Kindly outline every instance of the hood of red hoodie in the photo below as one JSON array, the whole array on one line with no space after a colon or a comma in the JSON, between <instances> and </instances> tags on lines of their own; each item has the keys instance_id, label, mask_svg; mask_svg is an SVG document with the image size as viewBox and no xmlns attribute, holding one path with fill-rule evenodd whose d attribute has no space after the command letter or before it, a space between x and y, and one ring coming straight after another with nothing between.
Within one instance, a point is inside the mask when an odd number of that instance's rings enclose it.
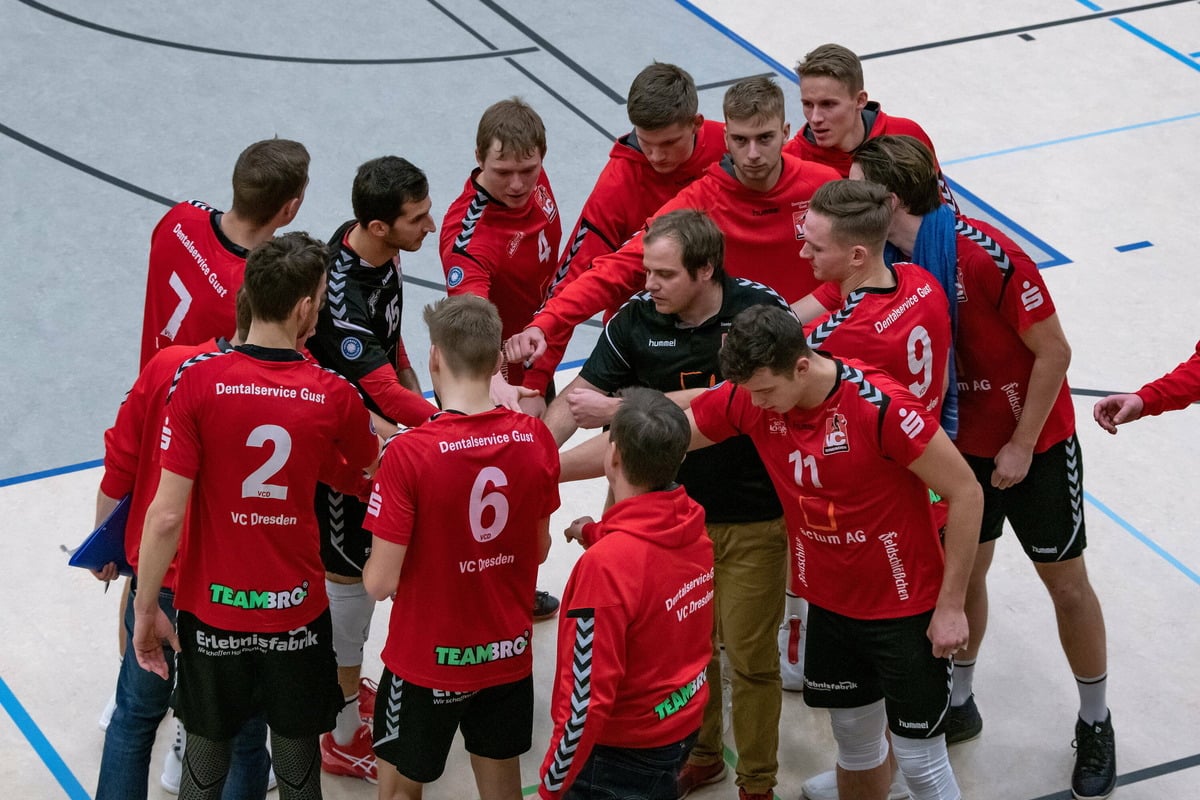
<instances>
[{"instance_id":1,"label":"hood of red hoodie","mask_svg":"<svg viewBox=\"0 0 1200 800\"><path fill-rule=\"evenodd\" d=\"M707 535L704 525L704 510L687 495L684 487L677 485L673 489L650 492L632 497L615 504L609 508L599 523L602 537L619 532L650 541L660 546L672 549L684 547Z\"/></svg>"}]
</instances>

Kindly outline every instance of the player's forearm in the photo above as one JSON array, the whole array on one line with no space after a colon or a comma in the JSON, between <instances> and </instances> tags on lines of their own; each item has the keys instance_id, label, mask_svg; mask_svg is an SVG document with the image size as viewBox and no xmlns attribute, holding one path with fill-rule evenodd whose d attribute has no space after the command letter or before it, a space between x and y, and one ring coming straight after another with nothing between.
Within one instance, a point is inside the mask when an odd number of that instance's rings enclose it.
<instances>
[{"instance_id":1,"label":"player's forearm","mask_svg":"<svg viewBox=\"0 0 1200 800\"><path fill-rule=\"evenodd\" d=\"M112 498L101 489L97 491L96 506L96 513L94 527L99 527L102 522L113 512L120 501L118 498Z\"/></svg>"},{"instance_id":2,"label":"player's forearm","mask_svg":"<svg viewBox=\"0 0 1200 800\"><path fill-rule=\"evenodd\" d=\"M438 410L417 392L402 386L397 373L389 365L384 365L363 377L359 382L359 386L383 413L387 417L409 427L417 427Z\"/></svg>"},{"instance_id":3,"label":"player's forearm","mask_svg":"<svg viewBox=\"0 0 1200 800\"><path fill-rule=\"evenodd\" d=\"M1064 381L1070 361L1070 350L1063 341L1062 347L1056 347L1050 352L1039 354L1035 359L1030 375L1026 399L1020 418L1009 440L1032 451L1055 403Z\"/></svg>"},{"instance_id":4,"label":"player's forearm","mask_svg":"<svg viewBox=\"0 0 1200 800\"><path fill-rule=\"evenodd\" d=\"M542 420L552 433L556 443L560 448L578 429L567 402L565 394L559 394L548 408Z\"/></svg>"},{"instance_id":5,"label":"player's forearm","mask_svg":"<svg viewBox=\"0 0 1200 800\"><path fill-rule=\"evenodd\" d=\"M944 536L945 568L937 603L940 608L959 610L964 608L967 585L973 568L977 549L982 516L983 501L982 490L973 477L969 483L963 482L953 487L949 495L943 495L948 507L947 521Z\"/></svg>"},{"instance_id":6,"label":"player's forearm","mask_svg":"<svg viewBox=\"0 0 1200 800\"><path fill-rule=\"evenodd\" d=\"M185 513L185 509L169 508L155 501L148 508L143 529L143 534L139 550L137 580L138 591L135 600L135 610L140 614L153 614L158 608L158 595L169 567L177 552Z\"/></svg>"},{"instance_id":7,"label":"player's forearm","mask_svg":"<svg viewBox=\"0 0 1200 800\"><path fill-rule=\"evenodd\" d=\"M561 470L559 482L565 482L589 479L604 476L604 458L608 448L609 436L606 432L592 438L560 455Z\"/></svg>"},{"instance_id":8,"label":"player's forearm","mask_svg":"<svg viewBox=\"0 0 1200 800\"><path fill-rule=\"evenodd\" d=\"M398 381L401 386L409 391L422 396L422 391L417 374L411 366L399 366L396 372Z\"/></svg>"}]
</instances>

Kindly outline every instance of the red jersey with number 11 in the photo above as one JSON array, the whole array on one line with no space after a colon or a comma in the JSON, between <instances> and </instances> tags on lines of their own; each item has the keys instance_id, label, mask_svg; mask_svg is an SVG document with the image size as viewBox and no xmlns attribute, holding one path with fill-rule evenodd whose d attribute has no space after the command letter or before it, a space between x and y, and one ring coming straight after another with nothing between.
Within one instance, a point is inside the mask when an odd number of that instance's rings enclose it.
<instances>
[{"instance_id":1,"label":"red jersey with number 11","mask_svg":"<svg viewBox=\"0 0 1200 800\"><path fill-rule=\"evenodd\" d=\"M381 539L408 547L394 598L387 640L382 652L383 663L397 676L429 689L472 691L518 680L531 674L532 603L537 578L539 523L558 507L559 462L555 440L540 419L501 408L470 416L451 411L435 415L429 422L389 440L362 526Z\"/></svg>"}]
</instances>

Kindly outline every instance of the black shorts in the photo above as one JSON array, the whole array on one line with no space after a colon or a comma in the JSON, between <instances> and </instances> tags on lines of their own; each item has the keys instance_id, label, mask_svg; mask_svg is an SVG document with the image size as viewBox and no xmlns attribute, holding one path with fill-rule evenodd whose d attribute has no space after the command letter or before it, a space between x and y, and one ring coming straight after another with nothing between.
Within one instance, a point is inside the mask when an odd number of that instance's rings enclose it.
<instances>
[{"instance_id":1,"label":"black shorts","mask_svg":"<svg viewBox=\"0 0 1200 800\"><path fill-rule=\"evenodd\" d=\"M994 469L994 459L968 455L964 455L983 489L984 507L980 538L981 544L1001 537L1004 520L1008 520L1027 555L1034 562L1052 563L1081 556L1087 544L1083 505L1083 464L1078 440L1074 435L1033 456L1028 474L1024 480L1008 489L1001 490L991 486L991 475Z\"/></svg>"},{"instance_id":2,"label":"black shorts","mask_svg":"<svg viewBox=\"0 0 1200 800\"><path fill-rule=\"evenodd\" d=\"M249 718L264 712L270 729L288 738L303 738L331 730L344 701L338 684L329 610L325 610L312 622L295 630L278 633L232 632L208 626L186 611L178 612L178 633L182 648L177 658L177 681L174 698L176 713L188 731L217 741L230 739Z\"/></svg>"},{"instance_id":3,"label":"black shorts","mask_svg":"<svg viewBox=\"0 0 1200 800\"><path fill-rule=\"evenodd\" d=\"M374 721L374 748L377 757L395 765L401 774L413 781L429 783L441 776L455 733L461 727L466 748L470 754L497 760L515 758L528 751L532 744L533 698L532 676L510 683L471 692L456 692L430 689L404 681L385 668L379 683Z\"/></svg>"},{"instance_id":4,"label":"black shorts","mask_svg":"<svg viewBox=\"0 0 1200 800\"><path fill-rule=\"evenodd\" d=\"M320 530L321 558L326 571L340 576L361 578L363 568L370 553L372 533L362 528L367 506L355 496L343 494L322 483L318 483L314 505Z\"/></svg>"},{"instance_id":5,"label":"black shorts","mask_svg":"<svg viewBox=\"0 0 1200 800\"><path fill-rule=\"evenodd\" d=\"M843 616L810 604L807 633L805 641L804 698L807 705L818 708L858 708L884 699L890 729L897 735L916 739L933 737L942 733L950 702L951 662L945 658L935 658L926 631L932 617L932 611L909 617L878 620L859 620Z\"/></svg>"}]
</instances>

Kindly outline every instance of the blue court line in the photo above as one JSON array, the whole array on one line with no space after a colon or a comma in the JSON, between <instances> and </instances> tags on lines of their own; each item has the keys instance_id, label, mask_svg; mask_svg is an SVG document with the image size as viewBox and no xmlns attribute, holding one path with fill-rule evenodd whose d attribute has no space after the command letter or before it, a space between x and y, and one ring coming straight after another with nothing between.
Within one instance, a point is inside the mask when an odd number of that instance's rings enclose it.
<instances>
[{"instance_id":1,"label":"blue court line","mask_svg":"<svg viewBox=\"0 0 1200 800\"><path fill-rule=\"evenodd\" d=\"M89 795L33 720L6 683L0 677L0 705L4 708L71 800L92 800Z\"/></svg>"},{"instance_id":2,"label":"blue court line","mask_svg":"<svg viewBox=\"0 0 1200 800\"><path fill-rule=\"evenodd\" d=\"M799 79L795 72L770 56L716 19L687 0L675 0L678 4L737 44L781 75L798 84Z\"/></svg>"},{"instance_id":3,"label":"blue court line","mask_svg":"<svg viewBox=\"0 0 1200 800\"><path fill-rule=\"evenodd\" d=\"M964 198L972 204L982 209L992 218L1033 244L1051 256L1050 259L1036 264L1040 269L1072 263L1071 259L1011 219L955 181L944 175L946 182L950 187L954 194Z\"/></svg>"},{"instance_id":4,"label":"blue court line","mask_svg":"<svg viewBox=\"0 0 1200 800\"><path fill-rule=\"evenodd\" d=\"M1147 241L1141 241L1117 246L1113 248L1119 252L1126 252L1151 247L1153 246L1151 242Z\"/></svg>"},{"instance_id":5,"label":"blue court line","mask_svg":"<svg viewBox=\"0 0 1200 800\"><path fill-rule=\"evenodd\" d=\"M0 480L0 488L8 486L56 476L98 467L103 465L103 458L79 463L6 478Z\"/></svg>"},{"instance_id":6,"label":"blue court line","mask_svg":"<svg viewBox=\"0 0 1200 800\"><path fill-rule=\"evenodd\" d=\"M1177 116L1138 123L1050 140L1023 145L961 158L940 161L942 167L1029 150L1091 138L1192 119L1200 117L1200 111Z\"/></svg>"},{"instance_id":7,"label":"blue court line","mask_svg":"<svg viewBox=\"0 0 1200 800\"><path fill-rule=\"evenodd\" d=\"M1109 20L1128 32L1133 34L1144 41L1193 69L1200 71L1200 65L1187 55L1171 47L1160 40L1148 34L1122 19L1115 17ZM1089 0L1076 0L1080 4L1093 11L1100 11L1105 10Z\"/></svg>"},{"instance_id":8,"label":"blue court line","mask_svg":"<svg viewBox=\"0 0 1200 800\"><path fill-rule=\"evenodd\" d=\"M1083 497L1127 532L1140 541L1197 585L1200 585L1200 575L1185 565L1160 545L1126 521L1091 494L1085 490Z\"/></svg>"}]
</instances>

